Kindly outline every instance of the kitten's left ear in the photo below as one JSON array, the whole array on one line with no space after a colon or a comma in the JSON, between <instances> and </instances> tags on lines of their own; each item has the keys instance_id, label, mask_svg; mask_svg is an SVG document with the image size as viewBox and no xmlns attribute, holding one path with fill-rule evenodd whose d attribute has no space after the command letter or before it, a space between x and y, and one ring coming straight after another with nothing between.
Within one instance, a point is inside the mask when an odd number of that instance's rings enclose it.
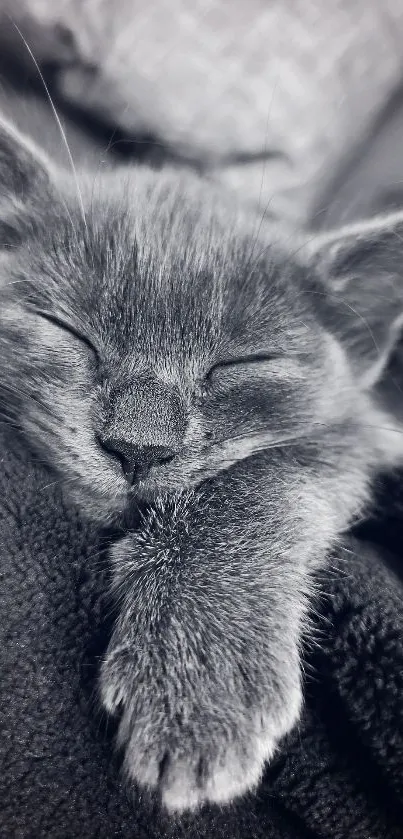
<instances>
[{"instance_id":1,"label":"kitten's left ear","mask_svg":"<svg viewBox=\"0 0 403 839\"><path fill-rule=\"evenodd\" d=\"M48 198L51 191L52 175L52 167L46 157L29 139L25 137L7 121L1 118L0 123L0 229L18 226L17 222L26 212L40 206L42 200Z\"/></svg>"},{"instance_id":2,"label":"kitten's left ear","mask_svg":"<svg viewBox=\"0 0 403 839\"><path fill-rule=\"evenodd\" d=\"M326 326L337 336L345 348L357 377L358 383L364 388L370 388L378 381L400 337L403 320L403 213L399 212L367 223L347 227L334 234L322 236L308 245L309 264L314 267L316 276L323 291L318 290L318 309L323 309Z\"/></svg>"}]
</instances>

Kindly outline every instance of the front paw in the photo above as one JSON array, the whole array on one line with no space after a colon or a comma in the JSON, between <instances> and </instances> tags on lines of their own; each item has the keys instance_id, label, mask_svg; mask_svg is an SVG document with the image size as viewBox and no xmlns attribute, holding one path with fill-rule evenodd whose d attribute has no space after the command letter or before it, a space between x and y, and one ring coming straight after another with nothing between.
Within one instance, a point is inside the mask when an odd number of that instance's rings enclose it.
<instances>
[{"instance_id":1,"label":"front paw","mask_svg":"<svg viewBox=\"0 0 403 839\"><path fill-rule=\"evenodd\" d=\"M103 704L110 713L121 713L118 742L125 751L124 765L127 776L141 786L159 790L165 807L173 813L195 808L206 802L224 804L256 788L261 778L265 764L272 756L284 734L288 732L298 719L301 703L299 670L286 667L287 679L266 678L267 693L266 701L254 701L244 667L235 673L233 664L224 659L217 670L211 670L211 663L203 665L192 657L192 649L179 651L177 659L165 660L160 650L138 649L128 646L117 632L109 649L101 674L101 692Z\"/></svg>"}]
</instances>

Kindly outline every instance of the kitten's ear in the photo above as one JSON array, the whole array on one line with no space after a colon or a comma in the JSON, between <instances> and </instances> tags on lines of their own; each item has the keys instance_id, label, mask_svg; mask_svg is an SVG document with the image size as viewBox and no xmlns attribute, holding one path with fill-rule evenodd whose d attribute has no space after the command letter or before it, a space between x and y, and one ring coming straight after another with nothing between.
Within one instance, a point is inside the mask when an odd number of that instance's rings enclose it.
<instances>
[{"instance_id":1,"label":"kitten's ear","mask_svg":"<svg viewBox=\"0 0 403 839\"><path fill-rule=\"evenodd\" d=\"M319 281L325 285L324 294L326 326L340 339L346 350L360 385L365 388L371 388L378 381L400 337L403 323L403 213L398 212L363 224L347 227L334 234L320 237L308 247L310 254L309 263L314 265Z\"/></svg>"},{"instance_id":2,"label":"kitten's ear","mask_svg":"<svg viewBox=\"0 0 403 839\"><path fill-rule=\"evenodd\" d=\"M51 165L41 151L8 122L1 118L0 123L0 229L3 233L8 229L18 228L17 221L36 206L40 207L41 202L50 192L52 178L51 173Z\"/></svg>"}]
</instances>

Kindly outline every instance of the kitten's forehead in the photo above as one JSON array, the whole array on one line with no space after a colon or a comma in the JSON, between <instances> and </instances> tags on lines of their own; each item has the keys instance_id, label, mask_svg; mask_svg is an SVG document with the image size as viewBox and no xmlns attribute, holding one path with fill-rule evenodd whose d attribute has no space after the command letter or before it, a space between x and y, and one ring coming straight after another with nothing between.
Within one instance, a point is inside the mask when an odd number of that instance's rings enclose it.
<instances>
[{"instance_id":1,"label":"kitten's forehead","mask_svg":"<svg viewBox=\"0 0 403 839\"><path fill-rule=\"evenodd\" d=\"M92 194L85 228L79 213L59 211L46 230L47 243L41 242L34 259L38 284L54 306L92 333L88 337L104 343L110 351L132 355L139 351L152 360L163 355L204 356L235 353L244 349L259 350L308 339L310 314L302 295L303 278L293 261L266 236L264 242L257 236L258 220L249 218L214 194L204 195L205 188L198 180L175 178L137 177L122 184L112 179L101 194ZM33 247L27 257L32 260Z\"/></svg>"}]
</instances>

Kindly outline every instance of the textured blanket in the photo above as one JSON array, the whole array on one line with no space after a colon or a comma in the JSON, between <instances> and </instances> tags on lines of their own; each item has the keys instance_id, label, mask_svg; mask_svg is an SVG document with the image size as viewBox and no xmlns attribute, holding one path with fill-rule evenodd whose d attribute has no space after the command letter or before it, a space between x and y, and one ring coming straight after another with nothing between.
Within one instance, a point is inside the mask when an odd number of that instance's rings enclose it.
<instances>
[{"instance_id":1,"label":"textured blanket","mask_svg":"<svg viewBox=\"0 0 403 839\"><path fill-rule=\"evenodd\" d=\"M306 707L301 725L288 740L267 773L257 793L228 808L206 808L198 814L175 821L160 812L157 801L122 785L118 759L113 750L113 727L97 707L96 685L100 659L108 639L113 613L107 592L106 540L81 521L79 513L64 507L58 481L42 464L34 462L17 438L3 432L0 441L0 836L5 839L183 839L329 839L396 839L403 836L403 572L383 552L357 541L342 549L320 581L324 593L316 604L318 645L312 642L306 656ZM390 543L401 544L401 524L393 516L371 534L388 533Z\"/></svg>"},{"instance_id":2,"label":"textured blanket","mask_svg":"<svg viewBox=\"0 0 403 839\"><path fill-rule=\"evenodd\" d=\"M44 465L33 460L15 434L3 429L0 438L0 839L250 839L398 839L403 836L403 579L400 483L389 489L387 507L396 496L398 509L366 529L366 539L344 544L319 582L324 593L315 604L316 634L306 651L306 706L301 724L285 743L267 772L257 793L228 808L206 808L197 815L174 821L161 812L155 799L123 786L114 745L114 723L101 712L96 699L100 661L110 635L114 614L108 594L107 544L114 534L98 533L63 503L59 482ZM302 44L306 76L281 73L281 83L292 92L287 104L299 101L299 119L285 108L283 123L274 109L276 132L261 114L257 145L244 146L234 128L234 144L216 164L224 179L236 177L245 187L252 165L228 165L234 149L261 151L284 141L286 152L299 164L293 169L266 164L277 210L286 205L297 217L304 213L312 195L305 182L309 171L315 180L340 143L341 127L333 122L338 94L347 146L352 139L351 101L363 132L401 72L398 0L386 4L330 2L323 31L319 12L314 25L306 10L316 7L310 2L263 4L268 14L280 16L272 43L278 50L282 9L289 20L288 36ZM192 124L185 143L202 155L213 147L207 137L210 123L205 120L204 151L194 141L207 110L195 106L215 84L216 55L209 58L210 86L198 86L198 100L191 97L192 84L177 113L173 111L175 75L168 77L173 90L167 111L171 127L159 119L156 94L166 80L167 56L152 69L152 56L140 52L142 64L148 58L148 82L142 87L142 75L129 77L130 60L138 60L139 52L121 52L126 78L141 79L130 88L136 98L122 105L117 93L120 47L116 27L124 29L141 4L119 2L123 11L111 21L112 0L54 3L43 0L14 0L8 5L42 63L56 60L60 92L87 107L97 109L101 90L111 121L128 131L154 130L175 144L182 124ZM327 47L334 33L332 9L337 10L340 30L351 33L347 84L333 90L330 69L342 66L329 51L328 63L315 65L309 33L321 31ZM303 110L309 79L320 79L322 94ZM219 103L207 113L218 119L236 120L232 97L221 115ZM357 42L372 54L368 65L351 60ZM92 63L93 86L79 87L82 71ZM258 178L250 181L251 196L260 192L261 160ZM99 45L105 43L111 64L101 64ZM354 98L341 98L353 77ZM146 27L141 43L158 43ZM156 3L140 7L151 20ZM54 24L62 22L55 53ZM219 79L227 79L218 60ZM362 94L364 81L372 103ZM33 27L32 11L41 16ZM73 40L65 35L74 24ZM289 131L292 118L299 131ZM315 100L319 117L313 121ZM78 43L81 59L74 58ZM262 185L262 203L268 198ZM199 48L208 43L200 37Z\"/></svg>"},{"instance_id":3,"label":"textured blanket","mask_svg":"<svg viewBox=\"0 0 403 839\"><path fill-rule=\"evenodd\" d=\"M63 99L97 115L133 138L146 134L171 146L181 156L202 167L264 209L270 200L270 210L298 222L306 220L315 205L319 182L333 175L341 160L349 158L371 130L376 119L403 76L403 8L401 0L215 0L58 0L0 0L0 53L8 45L35 72L31 58L12 22L16 22L41 65L54 64L57 94Z\"/></svg>"}]
</instances>

